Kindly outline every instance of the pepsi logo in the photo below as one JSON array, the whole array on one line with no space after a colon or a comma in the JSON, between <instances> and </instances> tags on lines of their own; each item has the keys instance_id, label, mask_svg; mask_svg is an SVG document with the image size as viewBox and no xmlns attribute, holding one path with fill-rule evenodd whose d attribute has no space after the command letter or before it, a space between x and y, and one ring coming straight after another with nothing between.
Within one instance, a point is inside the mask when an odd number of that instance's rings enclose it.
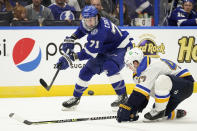
<instances>
[{"instance_id":1,"label":"pepsi logo","mask_svg":"<svg viewBox=\"0 0 197 131\"><path fill-rule=\"evenodd\" d=\"M37 44L36 46L35 40L34 40L30 38L25 38L18 40L14 47L13 50L12 54L14 63L18 68L19 69L25 72L29 72L35 70L38 66L40 63L41 59L41 55L42 55L40 47Z\"/></svg>"}]
</instances>

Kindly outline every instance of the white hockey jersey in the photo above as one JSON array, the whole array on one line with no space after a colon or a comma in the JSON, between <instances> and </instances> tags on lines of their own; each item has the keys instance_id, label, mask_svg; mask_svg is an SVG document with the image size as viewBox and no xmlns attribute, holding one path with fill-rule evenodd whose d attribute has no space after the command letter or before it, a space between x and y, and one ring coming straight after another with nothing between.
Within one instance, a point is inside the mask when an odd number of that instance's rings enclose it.
<instances>
[{"instance_id":1,"label":"white hockey jersey","mask_svg":"<svg viewBox=\"0 0 197 131\"><path fill-rule=\"evenodd\" d=\"M136 82L136 86L135 86L134 90L141 93L146 96L149 96L151 92L154 87L154 84L159 75L174 75L178 77L183 77L191 75L188 70L189 69L183 69L173 62L169 60L165 59L157 58L151 58L147 56L146 57L145 56L137 69L137 74L135 74L134 81Z\"/></svg>"}]
</instances>

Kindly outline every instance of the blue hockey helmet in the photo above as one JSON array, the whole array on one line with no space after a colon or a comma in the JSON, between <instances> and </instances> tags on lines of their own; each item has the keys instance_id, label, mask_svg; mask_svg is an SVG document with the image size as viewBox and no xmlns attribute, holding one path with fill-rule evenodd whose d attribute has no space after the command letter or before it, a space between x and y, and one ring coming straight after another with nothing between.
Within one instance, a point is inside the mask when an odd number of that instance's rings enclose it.
<instances>
[{"instance_id":1,"label":"blue hockey helmet","mask_svg":"<svg viewBox=\"0 0 197 131\"><path fill-rule=\"evenodd\" d=\"M98 18L97 13L98 15L98 9L97 11L96 7L92 6L85 6L82 12L82 24L84 28L88 31L92 31L98 24L98 20L99 22Z\"/></svg>"},{"instance_id":2,"label":"blue hockey helmet","mask_svg":"<svg viewBox=\"0 0 197 131\"><path fill-rule=\"evenodd\" d=\"M91 6L85 6L82 12L82 17L84 18L95 17L98 13L98 11L95 6L89 5Z\"/></svg>"}]
</instances>

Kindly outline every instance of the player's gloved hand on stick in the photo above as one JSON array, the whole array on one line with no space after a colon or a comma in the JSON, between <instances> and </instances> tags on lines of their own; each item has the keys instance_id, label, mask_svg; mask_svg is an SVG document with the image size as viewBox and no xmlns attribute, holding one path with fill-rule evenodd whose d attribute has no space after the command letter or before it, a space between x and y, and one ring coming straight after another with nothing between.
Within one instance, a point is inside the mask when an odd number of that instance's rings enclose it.
<instances>
[{"instance_id":1,"label":"player's gloved hand on stick","mask_svg":"<svg viewBox=\"0 0 197 131\"><path fill-rule=\"evenodd\" d=\"M60 57L56 65L56 69L57 68L61 70L64 70L68 68L69 66L68 62L63 56L61 57Z\"/></svg>"},{"instance_id":2,"label":"player's gloved hand on stick","mask_svg":"<svg viewBox=\"0 0 197 131\"><path fill-rule=\"evenodd\" d=\"M74 39L70 37L66 37L63 44L62 48L65 53L68 54L72 52L73 52L74 46L74 42L75 40Z\"/></svg>"},{"instance_id":3,"label":"player's gloved hand on stick","mask_svg":"<svg viewBox=\"0 0 197 131\"><path fill-rule=\"evenodd\" d=\"M137 121L139 117L136 113L133 113L132 108L124 104L120 104L119 107L119 109L117 113L117 118L115 119L119 122L132 121Z\"/></svg>"},{"instance_id":4,"label":"player's gloved hand on stick","mask_svg":"<svg viewBox=\"0 0 197 131\"><path fill-rule=\"evenodd\" d=\"M66 54L67 55L68 55L71 60L74 61L78 58L76 53L75 53L71 51L70 53Z\"/></svg>"}]
</instances>

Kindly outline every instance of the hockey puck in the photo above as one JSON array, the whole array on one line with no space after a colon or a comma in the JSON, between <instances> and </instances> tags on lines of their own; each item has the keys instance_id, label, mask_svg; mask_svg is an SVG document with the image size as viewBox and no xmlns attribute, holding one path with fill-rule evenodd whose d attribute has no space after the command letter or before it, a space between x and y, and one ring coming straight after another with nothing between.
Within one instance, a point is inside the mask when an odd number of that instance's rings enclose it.
<instances>
[{"instance_id":1,"label":"hockey puck","mask_svg":"<svg viewBox=\"0 0 197 131\"><path fill-rule=\"evenodd\" d=\"M13 117L14 113L10 113L9 116L10 118Z\"/></svg>"},{"instance_id":2,"label":"hockey puck","mask_svg":"<svg viewBox=\"0 0 197 131\"><path fill-rule=\"evenodd\" d=\"M94 95L94 92L91 90L89 90L88 93L90 95Z\"/></svg>"}]
</instances>

